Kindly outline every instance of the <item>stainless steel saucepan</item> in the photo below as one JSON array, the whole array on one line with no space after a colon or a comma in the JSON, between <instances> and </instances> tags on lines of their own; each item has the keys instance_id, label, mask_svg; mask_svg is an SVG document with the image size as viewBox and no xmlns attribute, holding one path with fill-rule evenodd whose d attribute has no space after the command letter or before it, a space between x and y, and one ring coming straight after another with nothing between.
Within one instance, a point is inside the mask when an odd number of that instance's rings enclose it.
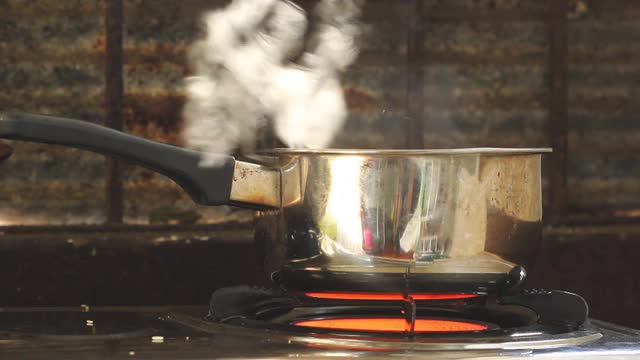
<instances>
[{"instance_id":1,"label":"stainless steel saucepan","mask_svg":"<svg viewBox=\"0 0 640 360\"><path fill-rule=\"evenodd\" d=\"M256 236L265 261L263 269L285 287L298 290L363 291L492 291L512 287L524 278L524 269L536 251L541 231L541 154L550 149L504 149L488 148L441 150L312 150L276 149L260 154L255 163L237 161L229 155L220 155L217 166L200 167L201 153L137 137L83 121L20 113L10 113L0 116L0 137L12 139L71 146L128 160L165 175L174 180L199 204L210 205L228 204L257 209Z\"/></svg>"}]
</instances>

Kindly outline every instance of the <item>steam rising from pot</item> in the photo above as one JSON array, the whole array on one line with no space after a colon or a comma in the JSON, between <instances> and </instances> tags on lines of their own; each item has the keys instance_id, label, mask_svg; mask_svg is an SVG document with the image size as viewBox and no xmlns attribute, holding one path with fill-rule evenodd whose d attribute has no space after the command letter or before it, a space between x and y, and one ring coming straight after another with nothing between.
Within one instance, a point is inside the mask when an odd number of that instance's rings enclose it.
<instances>
[{"instance_id":1,"label":"steam rising from pot","mask_svg":"<svg viewBox=\"0 0 640 360\"><path fill-rule=\"evenodd\" d=\"M196 74L186 79L187 102L184 111L186 125L183 134L188 147L212 154L203 159L203 165L215 164L217 158L214 153L228 153L237 148L246 153L254 151L257 131L271 124L280 140L290 147L323 148L328 146L348 115L347 108L339 77L358 56L356 41L361 29L357 21L364 0L321 0L314 9L310 22L303 10L291 2L282 0L233 0L227 7L208 13L203 17L205 37L192 45L189 60Z\"/></svg>"}]
</instances>

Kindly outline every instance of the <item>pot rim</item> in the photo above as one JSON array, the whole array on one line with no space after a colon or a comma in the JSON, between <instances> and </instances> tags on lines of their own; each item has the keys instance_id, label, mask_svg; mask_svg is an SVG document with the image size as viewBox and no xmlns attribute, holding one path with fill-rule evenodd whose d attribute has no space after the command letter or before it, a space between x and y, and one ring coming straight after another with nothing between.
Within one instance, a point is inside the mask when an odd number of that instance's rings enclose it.
<instances>
[{"instance_id":1,"label":"pot rim","mask_svg":"<svg viewBox=\"0 0 640 360\"><path fill-rule=\"evenodd\" d=\"M486 154L487 155L501 155L534 154L551 153L553 148L505 148L480 147L476 148L431 149L322 149L278 148L257 151L261 154L267 155L271 154L278 155L357 155L379 155L383 156L387 155L398 156L438 155Z\"/></svg>"}]
</instances>

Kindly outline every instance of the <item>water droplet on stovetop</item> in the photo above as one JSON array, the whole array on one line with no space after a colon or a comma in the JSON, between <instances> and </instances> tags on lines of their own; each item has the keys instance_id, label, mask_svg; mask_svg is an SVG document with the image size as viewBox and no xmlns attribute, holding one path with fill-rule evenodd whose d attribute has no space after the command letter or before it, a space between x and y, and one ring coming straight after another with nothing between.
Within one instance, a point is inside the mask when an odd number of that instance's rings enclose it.
<instances>
[{"instance_id":1,"label":"water droplet on stovetop","mask_svg":"<svg viewBox=\"0 0 640 360\"><path fill-rule=\"evenodd\" d=\"M164 341L164 337L162 336L152 336L151 339L152 343L163 343Z\"/></svg>"}]
</instances>

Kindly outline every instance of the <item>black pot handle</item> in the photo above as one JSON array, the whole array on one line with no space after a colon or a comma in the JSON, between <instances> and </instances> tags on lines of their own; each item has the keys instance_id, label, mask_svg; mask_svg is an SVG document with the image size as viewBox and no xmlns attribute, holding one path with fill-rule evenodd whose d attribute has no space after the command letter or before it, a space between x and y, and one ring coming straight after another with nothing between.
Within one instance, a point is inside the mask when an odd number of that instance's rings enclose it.
<instances>
[{"instance_id":1,"label":"black pot handle","mask_svg":"<svg viewBox=\"0 0 640 360\"><path fill-rule=\"evenodd\" d=\"M169 177L184 189L196 203L207 205L223 205L229 202L235 163L234 157L221 154L219 164L214 167L203 167L199 165L201 153L167 144L157 142L131 135L89 122L64 118L23 113L0 114L0 138L69 146L112 156L135 163Z\"/></svg>"}]
</instances>

